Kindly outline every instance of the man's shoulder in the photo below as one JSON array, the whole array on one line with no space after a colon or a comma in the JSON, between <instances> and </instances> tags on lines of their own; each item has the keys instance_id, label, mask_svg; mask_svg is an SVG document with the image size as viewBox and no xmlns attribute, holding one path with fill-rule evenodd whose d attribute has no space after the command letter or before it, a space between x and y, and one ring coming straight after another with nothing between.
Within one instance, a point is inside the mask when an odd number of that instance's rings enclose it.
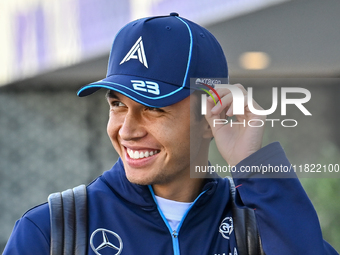
<instances>
[{"instance_id":1,"label":"man's shoulder","mask_svg":"<svg viewBox=\"0 0 340 255\"><path fill-rule=\"evenodd\" d=\"M113 171L112 169L109 171L107 171L102 175L93 180L91 183L86 186L87 198L92 200L90 201L97 200L101 200L102 197L108 197L103 194L112 195L112 185L120 183L117 179L119 179L116 173L111 176ZM32 208L25 212L19 221L29 221L43 232L48 234L50 231L50 211L48 201L38 205ZM108 182L105 177L105 176L111 178ZM115 178L115 181L110 180ZM63 193L63 190L58 191ZM75 187L70 187L71 189Z\"/></svg>"},{"instance_id":2,"label":"man's shoulder","mask_svg":"<svg viewBox=\"0 0 340 255\"><path fill-rule=\"evenodd\" d=\"M25 218L33 222L33 223L40 222L44 222L48 221L49 223L49 207L47 202L45 202L34 207L25 212L22 218Z\"/></svg>"},{"instance_id":3,"label":"man's shoulder","mask_svg":"<svg viewBox=\"0 0 340 255\"><path fill-rule=\"evenodd\" d=\"M50 224L49 207L47 201L34 207L25 212L22 216L16 223L12 234L14 237L12 238L14 243L19 242L23 244L27 242L29 246L28 240L33 236L42 238L42 243L49 243L50 233ZM26 236L22 241L20 238L22 235L15 234L25 232L30 237Z\"/></svg>"},{"instance_id":4,"label":"man's shoulder","mask_svg":"<svg viewBox=\"0 0 340 255\"><path fill-rule=\"evenodd\" d=\"M35 206L30 209L23 214L20 220L28 220L38 227L40 228L42 226L47 226L49 232L50 222L50 210L48 201L43 203ZM86 187L87 193L87 194L96 192L97 191L103 188L104 185L97 179L96 179ZM65 190L61 190L58 192L62 192ZM72 186L71 189L73 188Z\"/></svg>"},{"instance_id":5,"label":"man's shoulder","mask_svg":"<svg viewBox=\"0 0 340 255\"><path fill-rule=\"evenodd\" d=\"M43 254L47 254L49 250L50 236L50 230L49 211L48 204L44 203L34 207L26 212L16 223L13 230L11 235L7 243L3 254Z\"/></svg>"}]
</instances>

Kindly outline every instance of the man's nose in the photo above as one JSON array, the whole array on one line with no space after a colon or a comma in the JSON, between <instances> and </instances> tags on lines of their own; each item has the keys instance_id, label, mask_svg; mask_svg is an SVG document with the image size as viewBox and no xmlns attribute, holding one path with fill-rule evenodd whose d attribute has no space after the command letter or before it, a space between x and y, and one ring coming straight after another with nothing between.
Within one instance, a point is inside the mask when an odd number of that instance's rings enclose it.
<instances>
[{"instance_id":1,"label":"man's nose","mask_svg":"<svg viewBox=\"0 0 340 255\"><path fill-rule=\"evenodd\" d=\"M144 125L142 118L140 115L132 112L128 112L125 116L124 121L121 127L120 128L119 133L120 137L124 140L134 140L139 139L145 136L146 136L147 132Z\"/></svg>"}]
</instances>

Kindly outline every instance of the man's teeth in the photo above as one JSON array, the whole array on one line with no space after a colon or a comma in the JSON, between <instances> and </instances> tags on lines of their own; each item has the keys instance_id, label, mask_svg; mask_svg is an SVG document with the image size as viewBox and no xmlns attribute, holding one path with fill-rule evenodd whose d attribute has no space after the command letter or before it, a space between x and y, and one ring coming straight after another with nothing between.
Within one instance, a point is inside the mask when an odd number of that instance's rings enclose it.
<instances>
[{"instance_id":1,"label":"man's teeth","mask_svg":"<svg viewBox=\"0 0 340 255\"><path fill-rule=\"evenodd\" d=\"M159 151L156 150L152 151L135 151L128 149L127 148L127 152L130 157L130 158L135 159L145 158L153 155L158 153Z\"/></svg>"}]
</instances>

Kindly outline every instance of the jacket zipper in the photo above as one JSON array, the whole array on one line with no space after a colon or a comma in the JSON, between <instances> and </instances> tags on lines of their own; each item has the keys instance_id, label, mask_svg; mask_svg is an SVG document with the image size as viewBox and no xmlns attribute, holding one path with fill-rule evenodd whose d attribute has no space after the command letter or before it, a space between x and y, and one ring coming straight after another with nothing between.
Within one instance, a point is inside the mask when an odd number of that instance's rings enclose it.
<instances>
[{"instance_id":1,"label":"jacket zipper","mask_svg":"<svg viewBox=\"0 0 340 255\"><path fill-rule=\"evenodd\" d=\"M150 191L155 202L157 206L157 208L170 233L171 234L173 247L174 255L180 255L179 243L178 239L178 235L181 227L188 213L196 202L206 191L206 190L201 193L194 201L185 213L182 218L178 226L177 230L172 230L172 229L164 215L159 206L156 199L151 185L148 185Z\"/></svg>"},{"instance_id":2,"label":"jacket zipper","mask_svg":"<svg viewBox=\"0 0 340 255\"><path fill-rule=\"evenodd\" d=\"M174 255L180 255L179 245L178 238L178 233L175 229L173 232L172 230L172 241L173 245ZM164 217L163 220L167 221Z\"/></svg>"}]
</instances>

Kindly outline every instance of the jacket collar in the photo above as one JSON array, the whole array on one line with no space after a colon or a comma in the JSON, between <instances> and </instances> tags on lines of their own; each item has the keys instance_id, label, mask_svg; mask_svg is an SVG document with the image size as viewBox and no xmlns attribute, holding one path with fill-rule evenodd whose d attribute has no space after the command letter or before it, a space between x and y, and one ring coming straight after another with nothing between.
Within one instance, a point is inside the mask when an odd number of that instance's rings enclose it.
<instances>
[{"instance_id":1,"label":"jacket collar","mask_svg":"<svg viewBox=\"0 0 340 255\"><path fill-rule=\"evenodd\" d=\"M151 193L147 185L140 185L131 183L126 177L124 166L122 161L120 157L114 166L113 166L111 170L105 172L100 178L113 192L124 199L129 202L145 208L150 207L155 207L156 205L153 198ZM206 179L202 191L206 191L200 199L200 204L204 203L208 200L207 196L210 197L215 191L217 187L218 183L220 183L222 179L217 175L212 176L213 178Z\"/></svg>"}]
</instances>

